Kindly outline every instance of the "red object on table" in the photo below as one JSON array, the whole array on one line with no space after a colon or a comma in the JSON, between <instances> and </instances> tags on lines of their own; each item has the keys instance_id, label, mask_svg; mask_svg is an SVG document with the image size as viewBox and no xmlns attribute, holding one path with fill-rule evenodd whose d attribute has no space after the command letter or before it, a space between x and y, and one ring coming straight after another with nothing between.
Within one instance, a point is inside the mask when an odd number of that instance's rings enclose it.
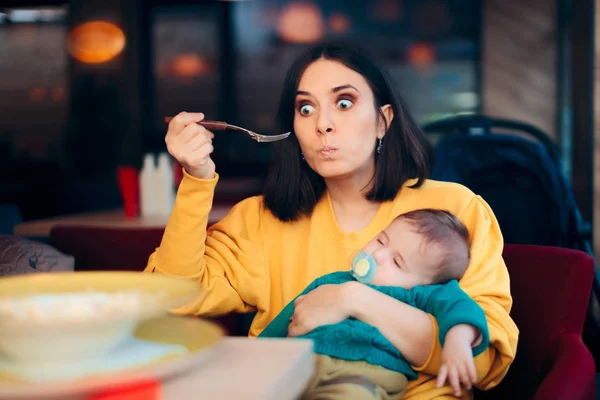
<instances>
[{"instance_id":1,"label":"red object on table","mask_svg":"<svg viewBox=\"0 0 600 400\"><path fill-rule=\"evenodd\" d=\"M87 397L86 400L161 400L161 388L159 380L148 380L143 382L115 387L99 392Z\"/></svg>"},{"instance_id":2,"label":"red object on table","mask_svg":"<svg viewBox=\"0 0 600 400\"><path fill-rule=\"evenodd\" d=\"M132 218L139 216L140 210L139 176L136 168L128 166L120 166L117 171L117 175L119 187L123 202L125 214L127 217Z\"/></svg>"}]
</instances>

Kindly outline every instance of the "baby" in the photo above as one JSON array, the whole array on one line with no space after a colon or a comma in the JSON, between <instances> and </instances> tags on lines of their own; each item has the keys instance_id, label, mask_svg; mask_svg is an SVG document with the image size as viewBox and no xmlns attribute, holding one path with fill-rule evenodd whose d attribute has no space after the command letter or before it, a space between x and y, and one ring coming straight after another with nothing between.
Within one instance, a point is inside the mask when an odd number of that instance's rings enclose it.
<instances>
[{"instance_id":1,"label":"baby","mask_svg":"<svg viewBox=\"0 0 600 400\"><path fill-rule=\"evenodd\" d=\"M316 279L299 296L325 284L337 284L357 280L383 293L433 315L439 325L439 338L443 348L442 362L438 382L439 387L449 378L456 395L460 394L460 382L474 382L473 358L485 350L489 344L489 334L484 312L476 302L460 289L458 282L470 262L468 229L454 216L444 210L422 209L402 214L393 221L353 258L351 271L335 272ZM349 318L339 323L321 326L300 337L312 339L317 357L317 372L306 393L307 398L343 399L347 398L384 399L401 399L408 381L417 378L417 374L398 350L374 327L356 319ZM294 300L277 315L258 337L287 337L289 324L294 312ZM444 346L446 335L459 325L472 325L480 334L475 343L461 343L460 336L448 346ZM460 354L462 367L455 371L459 376L450 377L445 361ZM459 350L472 347L472 355Z\"/></svg>"}]
</instances>

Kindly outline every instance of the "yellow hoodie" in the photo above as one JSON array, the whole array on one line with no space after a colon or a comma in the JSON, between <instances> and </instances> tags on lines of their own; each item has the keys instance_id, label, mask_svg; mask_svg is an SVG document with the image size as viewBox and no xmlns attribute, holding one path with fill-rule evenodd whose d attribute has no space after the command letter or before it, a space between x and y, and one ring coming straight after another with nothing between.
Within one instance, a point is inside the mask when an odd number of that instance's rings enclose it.
<instances>
[{"instance_id":1,"label":"yellow hoodie","mask_svg":"<svg viewBox=\"0 0 600 400\"><path fill-rule=\"evenodd\" d=\"M202 301L194 302L181 309L180 313L209 316L224 314L232 311L257 313L250 330L250 336L255 336L296 296L315 278L334 271L348 270L353 253L361 248L401 213L420 208L445 209L459 217L469 230L471 238L471 262L460 284L461 288L483 308L489 325L490 347L475 359L479 382L476 386L484 390L497 385L504 376L516 353L518 330L508 314L512 304L508 273L502 257L503 239L495 217L485 201L461 185L430 180L418 189L408 188L416 181L409 181L393 201L382 203L375 217L365 228L357 232L344 232L338 227L329 196L325 195L316 206L311 217L292 223L282 223L263 207L261 196L248 198L234 206L227 216L207 230L208 217L218 176L211 180L199 180L184 172L173 211L159 248L150 256L146 272L157 272L197 279L208 289L208 296ZM421 366L414 366L419 373L419 379L410 382L405 399L427 399L452 393L449 387L435 389L435 377L440 365L441 348L437 333L437 325L434 319L435 339L427 362Z\"/></svg>"}]
</instances>

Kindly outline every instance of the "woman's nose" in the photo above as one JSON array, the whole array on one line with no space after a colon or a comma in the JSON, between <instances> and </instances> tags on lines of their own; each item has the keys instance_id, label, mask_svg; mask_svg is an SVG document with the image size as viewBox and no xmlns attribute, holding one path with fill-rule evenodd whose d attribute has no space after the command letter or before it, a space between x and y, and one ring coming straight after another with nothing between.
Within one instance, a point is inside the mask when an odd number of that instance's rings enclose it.
<instances>
[{"instance_id":1,"label":"woman's nose","mask_svg":"<svg viewBox=\"0 0 600 400\"><path fill-rule=\"evenodd\" d=\"M321 135L329 134L335 132L334 124L331 111L325 108L320 111L317 123L317 133Z\"/></svg>"}]
</instances>

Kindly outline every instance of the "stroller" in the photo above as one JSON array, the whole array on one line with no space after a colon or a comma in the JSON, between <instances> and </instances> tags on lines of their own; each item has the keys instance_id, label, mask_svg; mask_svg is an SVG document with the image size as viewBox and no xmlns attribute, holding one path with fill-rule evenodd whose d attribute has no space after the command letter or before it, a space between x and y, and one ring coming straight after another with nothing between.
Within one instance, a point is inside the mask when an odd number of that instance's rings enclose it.
<instances>
[{"instance_id":1,"label":"stroller","mask_svg":"<svg viewBox=\"0 0 600 400\"><path fill-rule=\"evenodd\" d=\"M554 246L581 250L593 256L591 224L583 220L571 190L562 171L558 150L552 139L542 131L528 124L510 120L496 119L481 115L461 115L426 124L422 129L433 138L436 134L440 138L435 145L435 163L432 169L431 178L437 180L455 182L465 185L487 201L498 220L506 243ZM600 272L596 266L594 279L584 334L584 340L594 355L598 366L600 359L600 319L597 312L600 296Z\"/></svg>"}]
</instances>

